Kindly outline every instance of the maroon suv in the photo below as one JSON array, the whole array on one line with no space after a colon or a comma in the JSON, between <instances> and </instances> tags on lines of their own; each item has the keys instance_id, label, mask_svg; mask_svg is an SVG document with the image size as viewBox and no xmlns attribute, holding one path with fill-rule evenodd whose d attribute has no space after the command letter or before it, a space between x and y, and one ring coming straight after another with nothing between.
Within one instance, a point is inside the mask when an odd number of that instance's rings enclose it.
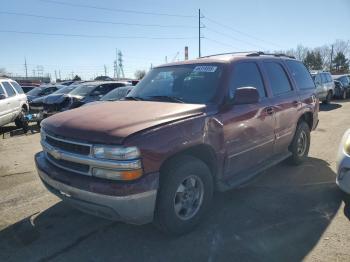
<instances>
[{"instance_id":1,"label":"maroon suv","mask_svg":"<svg viewBox=\"0 0 350 262\"><path fill-rule=\"evenodd\" d=\"M214 192L230 189L246 181L262 171L288 158L295 164L301 164L308 155L311 131L316 128L318 121L318 101L315 95L315 86L309 73L303 64L293 58L280 55L269 55L259 52L215 55L194 60L163 65L151 70L123 101L101 103L57 114L42 122L42 151L35 156L39 176L48 190L81 210L103 217L136 224L153 222L164 231L175 234L187 232L197 224L209 207Z\"/></svg>"}]
</instances>

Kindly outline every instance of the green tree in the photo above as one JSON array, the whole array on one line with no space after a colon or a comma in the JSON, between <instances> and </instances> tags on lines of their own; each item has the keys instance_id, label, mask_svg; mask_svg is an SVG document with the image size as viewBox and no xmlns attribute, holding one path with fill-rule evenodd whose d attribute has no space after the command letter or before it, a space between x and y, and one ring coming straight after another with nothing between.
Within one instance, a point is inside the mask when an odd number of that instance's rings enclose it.
<instances>
[{"instance_id":1,"label":"green tree","mask_svg":"<svg viewBox=\"0 0 350 262\"><path fill-rule=\"evenodd\" d=\"M74 75L76 76L71 80L76 81L81 81L81 77L77 76L79 75Z\"/></svg>"},{"instance_id":2,"label":"green tree","mask_svg":"<svg viewBox=\"0 0 350 262\"><path fill-rule=\"evenodd\" d=\"M305 65L306 65L309 70L312 70L315 62L315 56L314 52L307 51L307 53L304 60L303 61Z\"/></svg>"},{"instance_id":3,"label":"green tree","mask_svg":"<svg viewBox=\"0 0 350 262\"><path fill-rule=\"evenodd\" d=\"M334 68L336 72L346 72L349 68L349 60L347 59L346 58L343 52L338 52L335 57L333 61L333 68Z\"/></svg>"},{"instance_id":4,"label":"green tree","mask_svg":"<svg viewBox=\"0 0 350 262\"><path fill-rule=\"evenodd\" d=\"M323 60L321 56L321 54L322 53L318 52L313 53L315 54L315 58L314 62L313 67L312 69L317 70L322 70L323 68Z\"/></svg>"}]
</instances>

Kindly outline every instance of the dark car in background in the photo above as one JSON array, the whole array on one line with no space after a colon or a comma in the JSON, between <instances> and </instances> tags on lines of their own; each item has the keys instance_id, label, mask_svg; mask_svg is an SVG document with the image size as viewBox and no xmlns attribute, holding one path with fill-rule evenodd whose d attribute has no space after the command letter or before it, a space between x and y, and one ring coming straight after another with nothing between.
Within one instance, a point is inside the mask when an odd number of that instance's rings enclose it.
<instances>
[{"instance_id":1,"label":"dark car in background","mask_svg":"<svg viewBox=\"0 0 350 262\"><path fill-rule=\"evenodd\" d=\"M31 107L31 102L35 99L40 97L48 95L54 92L63 87L64 86L58 85L45 85L37 87L36 87L29 91L27 94L28 101Z\"/></svg>"},{"instance_id":2,"label":"dark car in background","mask_svg":"<svg viewBox=\"0 0 350 262\"><path fill-rule=\"evenodd\" d=\"M350 75L332 75L332 77L335 83L335 96L338 98L345 99L350 97Z\"/></svg>"},{"instance_id":3,"label":"dark car in background","mask_svg":"<svg viewBox=\"0 0 350 262\"><path fill-rule=\"evenodd\" d=\"M25 94L26 93L27 93L33 89L37 87L38 86L29 86L25 85L27 86L21 86L21 87Z\"/></svg>"},{"instance_id":4,"label":"dark car in background","mask_svg":"<svg viewBox=\"0 0 350 262\"><path fill-rule=\"evenodd\" d=\"M70 92L55 98L53 97L49 97L44 100L43 107L43 114L44 118L54 114L60 112L79 107L85 104L99 100L105 95L116 88L123 87L131 84L127 82L113 81L103 81L105 82L97 81L92 82L85 82L78 85Z\"/></svg>"},{"instance_id":5,"label":"dark car in background","mask_svg":"<svg viewBox=\"0 0 350 262\"><path fill-rule=\"evenodd\" d=\"M71 85L63 86L51 94L44 96L39 97L31 101L31 105L29 114L31 115L30 118L31 120L40 124L41 120L45 118L44 111L44 104L47 103L51 103L56 102L62 100L64 95L67 94L76 88L79 85L75 85Z\"/></svg>"}]
</instances>

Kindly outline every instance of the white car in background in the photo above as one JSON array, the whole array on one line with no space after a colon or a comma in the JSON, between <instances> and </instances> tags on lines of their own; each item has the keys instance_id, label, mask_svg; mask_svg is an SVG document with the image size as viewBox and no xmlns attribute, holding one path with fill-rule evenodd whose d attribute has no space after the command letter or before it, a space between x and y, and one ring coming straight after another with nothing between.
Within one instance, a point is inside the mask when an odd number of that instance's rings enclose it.
<instances>
[{"instance_id":1,"label":"white car in background","mask_svg":"<svg viewBox=\"0 0 350 262\"><path fill-rule=\"evenodd\" d=\"M22 128L25 124L25 113L29 111L29 106L27 101L27 97L19 84L13 80L6 78L0 78L0 127L10 123L14 121L17 127Z\"/></svg>"},{"instance_id":2,"label":"white car in background","mask_svg":"<svg viewBox=\"0 0 350 262\"><path fill-rule=\"evenodd\" d=\"M350 194L350 129L348 129L345 133L343 137L339 148L337 160L337 175L336 182L340 189L345 192L349 194Z\"/></svg>"}]
</instances>

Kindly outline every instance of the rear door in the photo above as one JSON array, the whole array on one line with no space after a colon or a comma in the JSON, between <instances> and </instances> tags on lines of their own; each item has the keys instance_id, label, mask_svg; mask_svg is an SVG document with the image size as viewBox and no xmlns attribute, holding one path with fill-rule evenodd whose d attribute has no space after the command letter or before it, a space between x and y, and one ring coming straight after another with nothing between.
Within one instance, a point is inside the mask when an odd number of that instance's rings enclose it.
<instances>
[{"instance_id":1,"label":"rear door","mask_svg":"<svg viewBox=\"0 0 350 262\"><path fill-rule=\"evenodd\" d=\"M227 156L226 167L225 169L228 176L232 176L239 173L243 174L247 171L252 169L272 155L274 142L274 117L266 109L270 106L265 87L259 67L256 62L238 62L233 65L231 73L231 79L229 85L229 97L233 98L238 87L255 87L259 92L260 98L260 102L256 104L234 105L220 114L220 120L223 124L225 147Z\"/></svg>"},{"instance_id":2,"label":"rear door","mask_svg":"<svg viewBox=\"0 0 350 262\"><path fill-rule=\"evenodd\" d=\"M9 123L11 120L11 112L9 107L9 103L6 92L4 90L1 83L0 84L0 93L1 95L5 95L6 98L2 99L0 99L0 126L2 126Z\"/></svg>"},{"instance_id":3,"label":"rear door","mask_svg":"<svg viewBox=\"0 0 350 262\"><path fill-rule=\"evenodd\" d=\"M293 86L286 69L282 60L273 59L273 60L263 62L264 74L268 84L270 92L270 98L271 110L275 118L275 135L274 154L280 154L288 151L288 147L293 138L298 118L298 110L301 106L297 92Z\"/></svg>"},{"instance_id":4,"label":"rear door","mask_svg":"<svg viewBox=\"0 0 350 262\"><path fill-rule=\"evenodd\" d=\"M8 109L10 116L10 121L14 120L16 118L19 111L20 103L16 96L16 92L15 90L9 82L5 81L1 83L2 84L7 94L7 103Z\"/></svg>"}]
</instances>

